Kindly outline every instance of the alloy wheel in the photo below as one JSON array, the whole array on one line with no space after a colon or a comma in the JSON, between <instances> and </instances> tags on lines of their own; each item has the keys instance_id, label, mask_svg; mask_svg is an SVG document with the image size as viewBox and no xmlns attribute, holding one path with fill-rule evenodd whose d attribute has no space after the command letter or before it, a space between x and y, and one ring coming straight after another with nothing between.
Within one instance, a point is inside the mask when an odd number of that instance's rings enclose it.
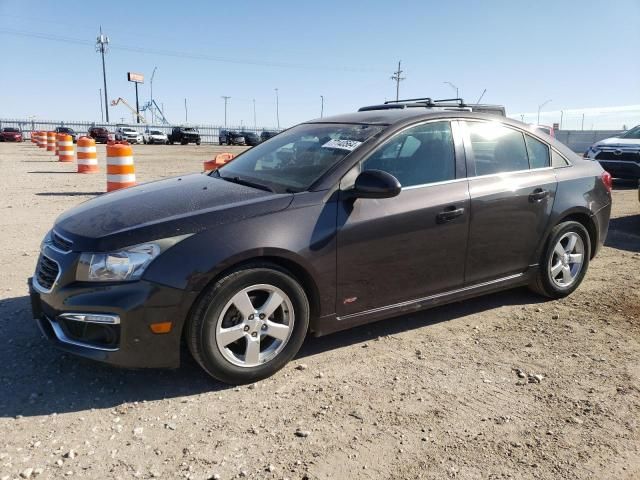
<instances>
[{"instance_id":1,"label":"alloy wheel","mask_svg":"<svg viewBox=\"0 0 640 480\"><path fill-rule=\"evenodd\" d=\"M288 295L278 288L269 284L257 284L245 288L239 291L227 302L217 319L215 333L215 340L219 350L226 360L235 365L242 367L255 367L266 363L273 359L283 350L292 334L295 318L292 302Z\"/></svg>"},{"instance_id":2,"label":"alloy wheel","mask_svg":"<svg viewBox=\"0 0 640 480\"><path fill-rule=\"evenodd\" d=\"M567 232L559 238L554 248L549 260L549 274L553 283L559 287L566 288L572 285L576 280L582 270L584 259L584 242L581 236L575 232Z\"/></svg>"}]
</instances>

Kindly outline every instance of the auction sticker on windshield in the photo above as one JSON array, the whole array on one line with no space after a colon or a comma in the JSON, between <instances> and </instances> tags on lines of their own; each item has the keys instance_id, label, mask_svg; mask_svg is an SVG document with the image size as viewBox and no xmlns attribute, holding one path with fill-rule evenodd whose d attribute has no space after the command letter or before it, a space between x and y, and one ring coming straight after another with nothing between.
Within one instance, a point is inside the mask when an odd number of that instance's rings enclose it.
<instances>
[{"instance_id":1,"label":"auction sticker on windshield","mask_svg":"<svg viewBox=\"0 0 640 480\"><path fill-rule=\"evenodd\" d=\"M333 139L328 142L322 145L322 148L329 148L340 149L350 151L354 150L364 142L353 140L347 140Z\"/></svg>"}]
</instances>

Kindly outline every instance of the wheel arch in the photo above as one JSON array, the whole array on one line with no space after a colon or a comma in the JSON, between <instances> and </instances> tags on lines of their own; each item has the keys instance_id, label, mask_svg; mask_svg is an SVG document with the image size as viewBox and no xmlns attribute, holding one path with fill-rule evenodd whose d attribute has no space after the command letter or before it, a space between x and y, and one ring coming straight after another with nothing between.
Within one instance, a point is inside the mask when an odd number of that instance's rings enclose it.
<instances>
[{"instance_id":1,"label":"wheel arch","mask_svg":"<svg viewBox=\"0 0 640 480\"><path fill-rule=\"evenodd\" d=\"M554 227L561 223L569 221L575 221L584 226L588 233L591 247L590 252L590 259L593 259L596 253L598 243L598 232L596 224L590 211L585 208L578 208L566 211L559 215L555 221L550 223L548 230L545 235L545 240L542 244L542 250L538 254L538 259L543 251L544 252L549 241L550 235Z\"/></svg>"},{"instance_id":2,"label":"wheel arch","mask_svg":"<svg viewBox=\"0 0 640 480\"><path fill-rule=\"evenodd\" d=\"M290 275L301 285L309 301L310 315L309 330L313 331L314 323L320 315L320 292L317 284L309 270L302 263L289 255L280 254L272 252L262 255L250 255L225 262L224 266L213 273L204 286L200 290L191 305L187 316L182 326L182 335L184 335L187 322L189 322L197 305L200 300L206 293L210 287L222 278L233 272L244 269L259 267L274 268Z\"/></svg>"}]
</instances>

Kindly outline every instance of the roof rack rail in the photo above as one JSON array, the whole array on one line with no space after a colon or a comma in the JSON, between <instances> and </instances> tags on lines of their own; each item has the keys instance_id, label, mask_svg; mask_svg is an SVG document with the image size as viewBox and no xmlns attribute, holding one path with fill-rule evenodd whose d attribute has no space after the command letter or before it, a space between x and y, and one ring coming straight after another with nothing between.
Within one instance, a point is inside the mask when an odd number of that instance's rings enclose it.
<instances>
[{"instance_id":1,"label":"roof rack rail","mask_svg":"<svg viewBox=\"0 0 640 480\"><path fill-rule=\"evenodd\" d=\"M385 101L384 104L366 106L362 107L357 111L369 111L414 108L431 108L443 110L452 110L490 113L502 116L506 116L505 106L499 105L477 104L466 104L462 98L438 99L433 99L429 97L420 98L402 99Z\"/></svg>"}]
</instances>

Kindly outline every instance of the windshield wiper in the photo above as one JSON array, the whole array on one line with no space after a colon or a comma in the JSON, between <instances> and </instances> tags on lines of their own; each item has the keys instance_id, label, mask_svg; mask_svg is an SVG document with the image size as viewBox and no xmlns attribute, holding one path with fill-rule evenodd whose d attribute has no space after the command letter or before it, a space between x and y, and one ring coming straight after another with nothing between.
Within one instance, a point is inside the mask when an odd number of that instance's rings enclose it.
<instances>
[{"instance_id":1,"label":"windshield wiper","mask_svg":"<svg viewBox=\"0 0 640 480\"><path fill-rule=\"evenodd\" d=\"M258 183L243 179L237 176L233 177L223 177L216 169L217 176L223 180L242 185L270 192L275 194L275 190L268 186Z\"/></svg>"}]
</instances>

